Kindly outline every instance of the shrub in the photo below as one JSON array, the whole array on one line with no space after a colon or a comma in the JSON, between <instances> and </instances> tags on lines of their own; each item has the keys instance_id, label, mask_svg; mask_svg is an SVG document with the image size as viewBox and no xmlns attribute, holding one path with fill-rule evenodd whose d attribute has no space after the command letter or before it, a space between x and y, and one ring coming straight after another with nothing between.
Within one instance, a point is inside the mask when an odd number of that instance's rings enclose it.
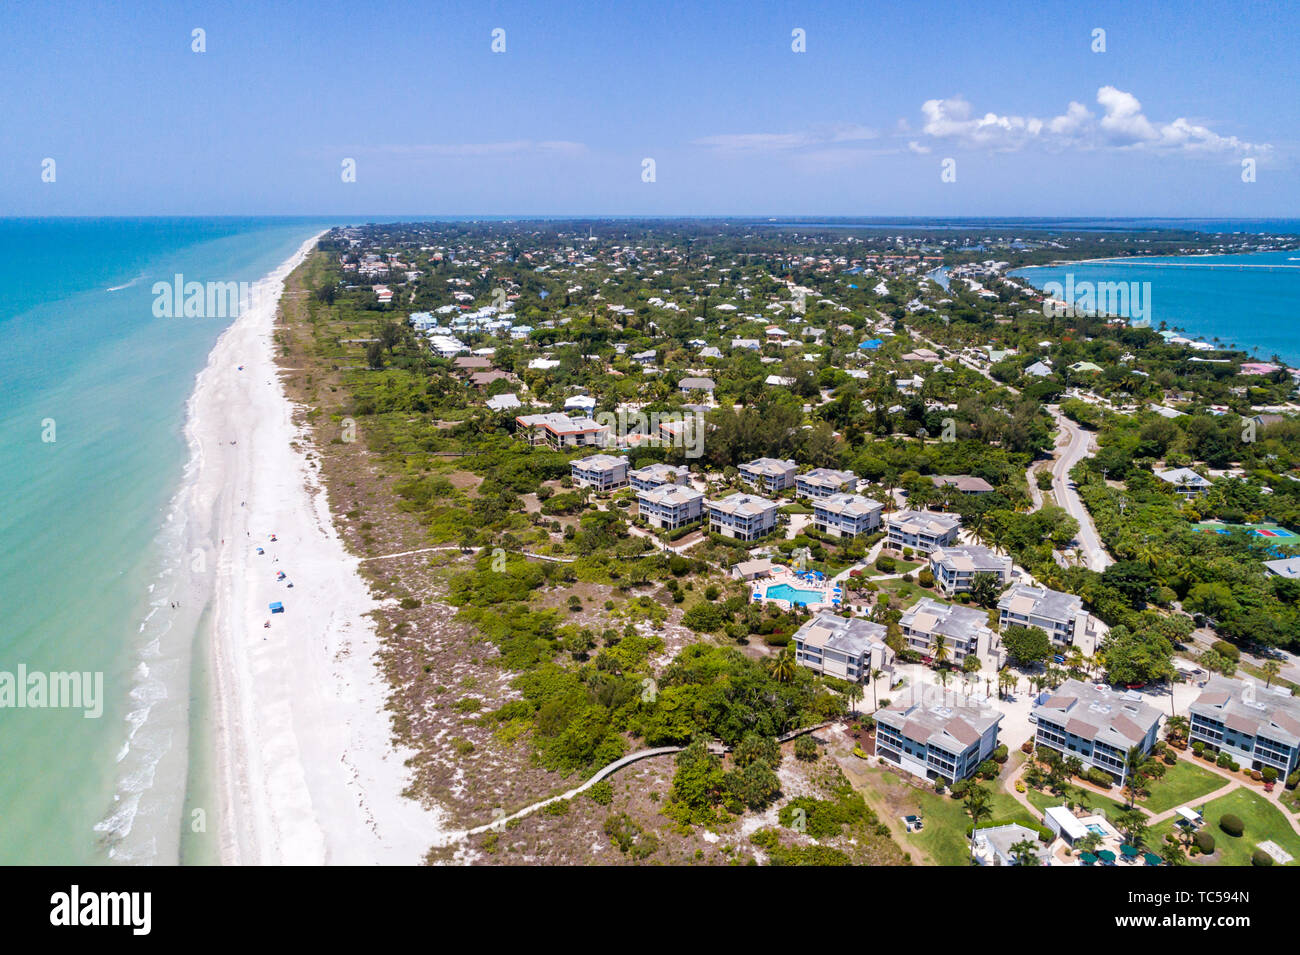
<instances>
[{"instance_id":1,"label":"shrub","mask_svg":"<svg viewBox=\"0 0 1300 955\"><path fill-rule=\"evenodd\" d=\"M1256 849L1252 855L1251 860L1251 865L1263 867L1272 865L1274 861L1272 857L1262 849Z\"/></svg>"},{"instance_id":2,"label":"shrub","mask_svg":"<svg viewBox=\"0 0 1300 955\"><path fill-rule=\"evenodd\" d=\"M586 792L587 796L594 802L599 805L606 806L611 804L613 799L614 793L612 784L606 780L602 780L592 785Z\"/></svg>"},{"instance_id":3,"label":"shrub","mask_svg":"<svg viewBox=\"0 0 1300 955\"><path fill-rule=\"evenodd\" d=\"M1222 640L1218 640L1213 643L1213 649L1222 656L1236 662L1240 660L1240 649L1233 644Z\"/></svg>"},{"instance_id":4,"label":"shrub","mask_svg":"<svg viewBox=\"0 0 1300 955\"><path fill-rule=\"evenodd\" d=\"M1289 775L1286 782L1286 787L1293 790L1300 786L1300 768Z\"/></svg>"},{"instance_id":5,"label":"shrub","mask_svg":"<svg viewBox=\"0 0 1300 955\"><path fill-rule=\"evenodd\" d=\"M1219 819L1219 826L1221 830L1230 836L1235 837L1241 837L1244 831L1244 823L1238 816L1231 814L1226 814Z\"/></svg>"},{"instance_id":6,"label":"shrub","mask_svg":"<svg viewBox=\"0 0 1300 955\"><path fill-rule=\"evenodd\" d=\"M1008 749L1006 744L999 744L992 755L992 759L999 764L1004 764L1008 758Z\"/></svg>"},{"instance_id":7,"label":"shrub","mask_svg":"<svg viewBox=\"0 0 1300 955\"><path fill-rule=\"evenodd\" d=\"M1216 765L1221 768L1229 768L1232 762L1231 757L1225 752L1219 752L1216 762Z\"/></svg>"},{"instance_id":8,"label":"shrub","mask_svg":"<svg viewBox=\"0 0 1300 955\"><path fill-rule=\"evenodd\" d=\"M1089 767L1083 775L1083 778L1097 786L1107 789L1111 788L1114 784L1114 777L1105 771L1095 767Z\"/></svg>"},{"instance_id":9,"label":"shrub","mask_svg":"<svg viewBox=\"0 0 1300 955\"><path fill-rule=\"evenodd\" d=\"M896 568L896 561L891 557L882 554L878 556L875 562L875 566L877 570L883 573L893 573Z\"/></svg>"},{"instance_id":10,"label":"shrub","mask_svg":"<svg viewBox=\"0 0 1300 955\"><path fill-rule=\"evenodd\" d=\"M1203 755L1205 750L1205 745L1203 741L1197 740L1192 742L1192 749L1195 755L1199 757Z\"/></svg>"},{"instance_id":11,"label":"shrub","mask_svg":"<svg viewBox=\"0 0 1300 955\"><path fill-rule=\"evenodd\" d=\"M917 575L917 581L923 588L932 588L934 584L934 576L931 570L927 567L920 569Z\"/></svg>"},{"instance_id":12,"label":"shrub","mask_svg":"<svg viewBox=\"0 0 1300 955\"><path fill-rule=\"evenodd\" d=\"M1250 769L1249 773L1252 779L1257 782L1262 780L1263 776L1262 772L1258 770Z\"/></svg>"},{"instance_id":13,"label":"shrub","mask_svg":"<svg viewBox=\"0 0 1300 955\"><path fill-rule=\"evenodd\" d=\"M1207 855L1212 854L1215 850L1215 840L1212 834L1204 830L1196 832L1193 838L1193 845L1202 853Z\"/></svg>"},{"instance_id":14,"label":"shrub","mask_svg":"<svg viewBox=\"0 0 1300 955\"><path fill-rule=\"evenodd\" d=\"M976 774L985 779L993 779L998 775L999 767L997 763L991 759L986 759L977 766L976 770Z\"/></svg>"},{"instance_id":15,"label":"shrub","mask_svg":"<svg viewBox=\"0 0 1300 955\"><path fill-rule=\"evenodd\" d=\"M811 736L806 735L798 737L795 741L793 749L795 755L798 760L809 762L817 760L819 753L816 743Z\"/></svg>"},{"instance_id":16,"label":"shrub","mask_svg":"<svg viewBox=\"0 0 1300 955\"><path fill-rule=\"evenodd\" d=\"M1262 778L1265 783L1275 783L1278 778L1278 772L1276 768L1270 766L1263 769L1262 774Z\"/></svg>"},{"instance_id":17,"label":"shrub","mask_svg":"<svg viewBox=\"0 0 1300 955\"><path fill-rule=\"evenodd\" d=\"M957 799L963 799L969 789L969 782L963 779L957 781L951 788L951 795Z\"/></svg>"}]
</instances>

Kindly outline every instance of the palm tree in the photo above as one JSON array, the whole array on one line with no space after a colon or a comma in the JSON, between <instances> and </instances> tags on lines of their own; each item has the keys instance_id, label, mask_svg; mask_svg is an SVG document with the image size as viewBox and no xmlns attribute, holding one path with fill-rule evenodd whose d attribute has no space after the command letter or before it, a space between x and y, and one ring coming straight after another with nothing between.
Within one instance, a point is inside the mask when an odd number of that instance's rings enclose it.
<instances>
[{"instance_id":1,"label":"palm tree","mask_svg":"<svg viewBox=\"0 0 1300 955\"><path fill-rule=\"evenodd\" d=\"M970 846L973 857L974 843L974 835L981 821L991 818L992 810L989 804L989 792L987 788L977 784L973 784L968 788L965 800L965 811L972 819L971 842Z\"/></svg>"},{"instance_id":2,"label":"palm tree","mask_svg":"<svg viewBox=\"0 0 1300 955\"><path fill-rule=\"evenodd\" d=\"M1266 675L1266 688L1271 686L1271 680L1279 675L1281 669L1281 665L1279 661L1275 659L1268 659L1262 665L1260 669Z\"/></svg>"},{"instance_id":3,"label":"palm tree","mask_svg":"<svg viewBox=\"0 0 1300 955\"><path fill-rule=\"evenodd\" d=\"M795 677L797 665L790 647L788 644L787 647L771 661L770 670L772 677L779 683L791 683Z\"/></svg>"},{"instance_id":4,"label":"palm tree","mask_svg":"<svg viewBox=\"0 0 1300 955\"><path fill-rule=\"evenodd\" d=\"M884 675L884 671L874 668L871 672L871 677L872 683L874 708L879 710L878 695L878 685L877 681Z\"/></svg>"},{"instance_id":5,"label":"palm tree","mask_svg":"<svg viewBox=\"0 0 1300 955\"><path fill-rule=\"evenodd\" d=\"M1026 839L1010 845L1010 851L1018 866L1037 866L1041 864L1035 843Z\"/></svg>"},{"instance_id":6,"label":"palm tree","mask_svg":"<svg viewBox=\"0 0 1300 955\"><path fill-rule=\"evenodd\" d=\"M1095 853L1102 843L1102 838L1100 834L1090 831L1085 835L1074 842L1074 848L1081 852Z\"/></svg>"},{"instance_id":7,"label":"palm tree","mask_svg":"<svg viewBox=\"0 0 1300 955\"><path fill-rule=\"evenodd\" d=\"M1146 784L1148 780L1151 759L1143 751L1140 746L1134 746L1129 749L1126 757L1124 791L1126 795L1128 809L1133 809L1136 799L1149 793Z\"/></svg>"},{"instance_id":8,"label":"palm tree","mask_svg":"<svg viewBox=\"0 0 1300 955\"><path fill-rule=\"evenodd\" d=\"M935 663L942 668L943 664L947 662L951 655L947 646L946 637L938 634L935 638L935 648L933 656Z\"/></svg>"},{"instance_id":9,"label":"palm tree","mask_svg":"<svg viewBox=\"0 0 1300 955\"><path fill-rule=\"evenodd\" d=\"M985 539L984 535L988 525L987 519L984 512L976 512L967 517L964 521L968 535L976 544L983 544Z\"/></svg>"},{"instance_id":10,"label":"palm tree","mask_svg":"<svg viewBox=\"0 0 1300 955\"><path fill-rule=\"evenodd\" d=\"M856 716L857 708L857 703L863 698L864 694L863 688L860 684L854 683L849 686L846 694L850 702L851 712Z\"/></svg>"},{"instance_id":11,"label":"palm tree","mask_svg":"<svg viewBox=\"0 0 1300 955\"><path fill-rule=\"evenodd\" d=\"M999 694L1000 698L1005 695L1006 691L1015 685L1017 678L1005 666L998 672Z\"/></svg>"},{"instance_id":12,"label":"palm tree","mask_svg":"<svg viewBox=\"0 0 1300 955\"><path fill-rule=\"evenodd\" d=\"M1166 740L1179 741L1185 738L1190 726L1187 717L1179 716L1174 715L1165 722Z\"/></svg>"}]
</instances>

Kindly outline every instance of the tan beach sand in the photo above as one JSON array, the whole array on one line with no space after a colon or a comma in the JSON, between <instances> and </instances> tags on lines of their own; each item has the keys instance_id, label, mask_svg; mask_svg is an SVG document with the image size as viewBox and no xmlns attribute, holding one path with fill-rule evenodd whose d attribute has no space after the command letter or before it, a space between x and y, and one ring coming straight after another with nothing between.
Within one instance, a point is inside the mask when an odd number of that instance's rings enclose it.
<instances>
[{"instance_id":1,"label":"tan beach sand","mask_svg":"<svg viewBox=\"0 0 1300 955\"><path fill-rule=\"evenodd\" d=\"M375 604L333 526L315 466L307 461L308 437L296 426L273 359L272 328L283 281L315 244L315 237L256 287L251 306L228 328L214 348L191 401L188 433L199 464L191 516L216 545L213 656L221 857L227 864L415 864L441 835L440 814L400 795L407 778L403 754L393 748L384 705L388 689L376 666L377 640L367 614ZM267 606L281 600L287 612L272 615Z\"/></svg>"}]
</instances>

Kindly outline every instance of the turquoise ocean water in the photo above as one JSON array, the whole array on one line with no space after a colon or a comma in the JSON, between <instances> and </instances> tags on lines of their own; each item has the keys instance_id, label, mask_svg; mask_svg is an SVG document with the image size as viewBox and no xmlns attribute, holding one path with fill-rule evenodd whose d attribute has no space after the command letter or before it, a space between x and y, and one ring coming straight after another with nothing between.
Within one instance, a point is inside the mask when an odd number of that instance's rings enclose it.
<instances>
[{"instance_id":1,"label":"turquoise ocean water","mask_svg":"<svg viewBox=\"0 0 1300 955\"><path fill-rule=\"evenodd\" d=\"M1150 283L1150 326L1159 330L1161 323L1185 330L1188 337L1240 347L1265 362L1275 354L1292 366L1300 366L1300 317L1296 314L1300 296L1300 251L1281 251L1227 256L1157 257L1091 262L1013 271L1039 289L1050 280L1065 285L1067 273L1073 275L1076 290L1081 282Z\"/></svg>"},{"instance_id":2,"label":"turquoise ocean water","mask_svg":"<svg viewBox=\"0 0 1300 955\"><path fill-rule=\"evenodd\" d=\"M256 281L288 257L307 237L335 221L274 219L0 220L0 501L0 672L102 672L105 709L95 720L74 709L0 709L0 863L213 862L218 821L212 812L202 597L171 607L178 594L194 592L191 562L171 508L189 461L183 429L194 378L229 319L155 319L152 284L182 273L188 281ZM1300 336L1283 303L1297 301L1299 271L1228 272L1090 265L1070 267L1079 278L1152 280L1154 316L1202 337L1217 335L1300 363ZM1035 284L1065 275L1060 269L1034 271ZM1287 255L1247 259L1300 265Z\"/></svg>"},{"instance_id":3,"label":"turquoise ocean water","mask_svg":"<svg viewBox=\"0 0 1300 955\"><path fill-rule=\"evenodd\" d=\"M214 342L231 319L155 318L152 285L181 272L189 282L257 281L327 222L280 219L0 220L0 501L0 671L103 673L103 714L89 719L78 709L0 707L0 863L213 862L215 836L215 812L197 822L193 807L207 808L205 760L189 761L190 743L205 730L201 642L203 605L170 608L189 563L170 504L182 482L189 454L183 431L188 396Z\"/></svg>"}]
</instances>

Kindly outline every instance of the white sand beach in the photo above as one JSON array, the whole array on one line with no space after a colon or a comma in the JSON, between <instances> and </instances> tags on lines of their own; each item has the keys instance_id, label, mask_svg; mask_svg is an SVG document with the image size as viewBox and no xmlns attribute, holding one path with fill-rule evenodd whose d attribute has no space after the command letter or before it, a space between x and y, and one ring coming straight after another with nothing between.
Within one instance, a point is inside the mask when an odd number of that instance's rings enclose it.
<instances>
[{"instance_id":1,"label":"white sand beach","mask_svg":"<svg viewBox=\"0 0 1300 955\"><path fill-rule=\"evenodd\" d=\"M294 409L283 391L273 357L273 318L285 278L313 247L315 237L256 287L251 306L221 335L197 381L187 431L198 465L191 505L193 524L216 548L212 634L221 856L225 864L416 864L441 834L440 815L400 795L406 784L405 754L394 749L384 705L388 689L376 665L377 638L366 615L375 604L334 528L314 464L305 459L311 443L293 420ZM282 600L286 612L271 614L267 605Z\"/></svg>"}]
</instances>

